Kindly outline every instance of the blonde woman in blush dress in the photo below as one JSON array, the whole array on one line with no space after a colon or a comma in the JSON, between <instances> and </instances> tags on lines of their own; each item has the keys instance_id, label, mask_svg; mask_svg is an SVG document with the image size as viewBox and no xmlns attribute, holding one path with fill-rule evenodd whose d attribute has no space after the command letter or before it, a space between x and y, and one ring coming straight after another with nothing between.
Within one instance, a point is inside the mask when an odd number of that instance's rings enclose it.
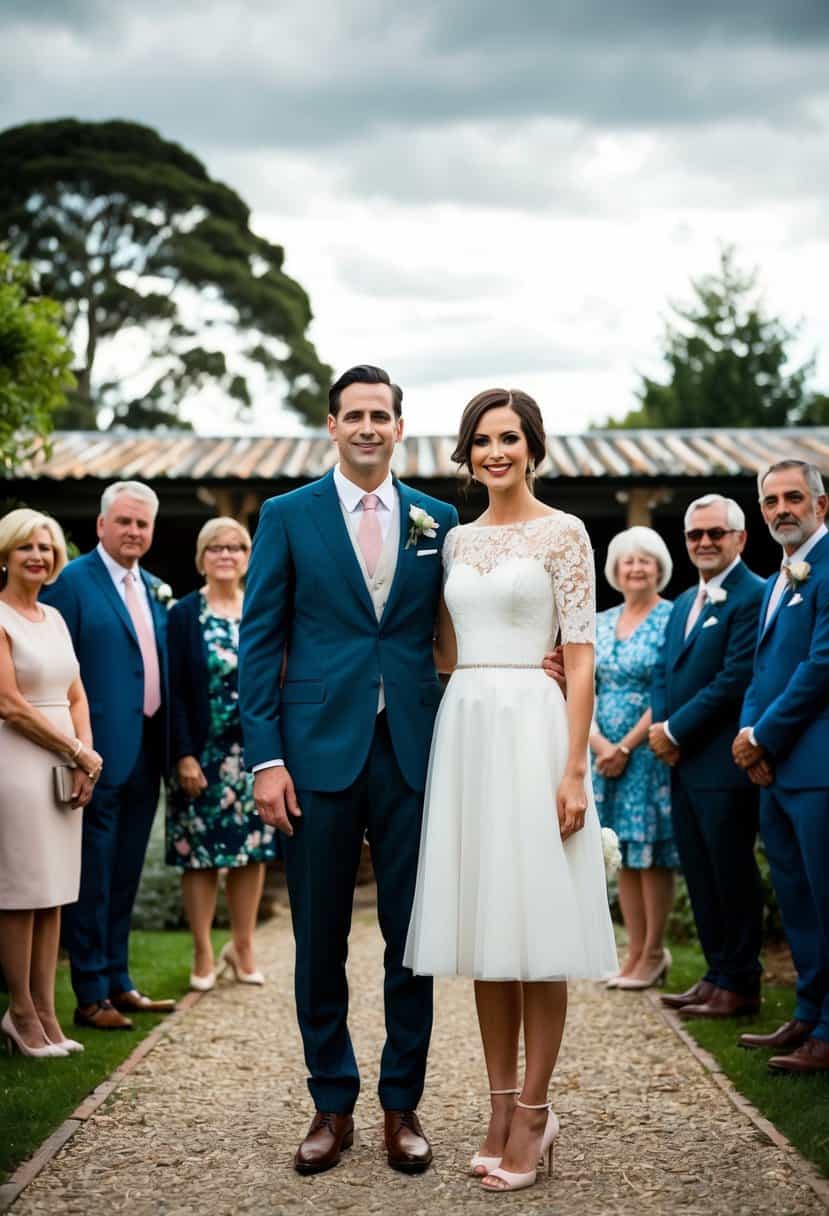
<instances>
[{"instance_id":1,"label":"blonde woman in blush dress","mask_svg":"<svg viewBox=\"0 0 829 1216\"><path fill-rule=\"evenodd\" d=\"M9 1047L28 1057L57 1057L83 1050L80 1043L65 1036L55 1015L54 988L59 944L61 907L77 900L80 880L82 812L101 770L101 759L92 746L89 711L69 633L58 611L37 601L42 585L55 579L67 561L63 534L55 520L29 509L17 509L0 519L0 769L4 775L0 788L0 960L9 993L9 1004L0 1024ZM70 764L71 800L58 803L53 769Z\"/></svg>"},{"instance_id":2,"label":"blonde woman in blush dress","mask_svg":"<svg viewBox=\"0 0 829 1216\"><path fill-rule=\"evenodd\" d=\"M479 394L465 408L455 457L488 492L488 508L477 522L452 529L443 542L445 585L436 645L439 669L453 671L436 720L427 784L416 893L404 961L417 974L472 977L491 1095L490 1125L470 1168L487 1191L517 1190L535 1183L539 1156L550 1158L559 1123L549 1106L548 1091L564 1028L569 978L604 978L616 972L617 960L607 898L600 828L590 788L588 738L593 707L595 609L593 556L585 528L577 518L545 506L532 495L533 468L546 457L546 444L539 406L523 392L495 389ZM561 628L568 699L541 666ZM526 1064L522 1083L518 1078L519 1037L523 1026Z\"/></svg>"}]
</instances>

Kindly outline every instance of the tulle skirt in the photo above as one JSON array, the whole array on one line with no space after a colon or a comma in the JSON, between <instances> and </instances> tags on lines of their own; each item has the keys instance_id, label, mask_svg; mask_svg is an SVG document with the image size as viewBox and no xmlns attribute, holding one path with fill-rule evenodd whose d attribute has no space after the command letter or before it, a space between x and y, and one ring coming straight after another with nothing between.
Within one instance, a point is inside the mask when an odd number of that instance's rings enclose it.
<instances>
[{"instance_id":1,"label":"tulle skirt","mask_svg":"<svg viewBox=\"0 0 829 1216\"><path fill-rule=\"evenodd\" d=\"M616 973L618 966L608 903L600 829L588 776L588 809L584 829L561 842L555 796L566 764L568 731L565 702L557 685L539 669L476 668L457 671L451 678L437 716L427 780L416 891L403 962L417 974L466 976L487 980L531 980L600 979Z\"/></svg>"}]
</instances>

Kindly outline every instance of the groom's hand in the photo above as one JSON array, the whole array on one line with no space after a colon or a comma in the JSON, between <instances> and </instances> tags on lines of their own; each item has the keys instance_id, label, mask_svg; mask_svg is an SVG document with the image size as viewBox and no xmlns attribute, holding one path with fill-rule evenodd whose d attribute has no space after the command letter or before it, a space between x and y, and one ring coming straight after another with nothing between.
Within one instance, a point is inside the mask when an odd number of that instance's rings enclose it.
<instances>
[{"instance_id":1,"label":"groom's hand","mask_svg":"<svg viewBox=\"0 0 829 1216\"><path fill-rule=\"evenodd\" d=\"M254 776L254 800L257 811L265 824L275 827L290 838L295 832L288 816L301 817L301 812L297 800L294 785L287 768L281 765L260 770Z\"/></svg>"},{"instance_id":2,"label":"groom's hand","mask_svg":"<svg viewBox=\"0 0 829 1216\"><path fill-rule=\"evenodd\" d=\"M554 650L545 654L542 663L542 667L546 674L558 684L565 697L567 692L563 655L563 646L557 646Z\"/></svg>"}]
</instances>

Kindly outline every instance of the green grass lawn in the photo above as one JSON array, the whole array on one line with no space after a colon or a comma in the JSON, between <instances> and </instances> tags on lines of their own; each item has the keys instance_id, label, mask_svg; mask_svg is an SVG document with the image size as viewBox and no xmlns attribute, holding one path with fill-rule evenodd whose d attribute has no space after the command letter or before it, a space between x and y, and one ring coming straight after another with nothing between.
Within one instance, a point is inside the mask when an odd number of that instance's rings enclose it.
<instances>
[{"instance_id":1,"label":"green grass lawn","mask_svg":"<svg viewBox=\"0 0 829 1216\"><path fill-rule=\"evenodd\" d=\"M56 1002L58 1016L66 1034L83 1042L86 1050L64 1059L42 1060L0 1054L0 1182L75 1110L84 1097L111 1074L164 1015L142 1014L134 1016L132 1031L104 1032L73 1027L72 1019L75 1001L66 964L60 964L57 977ZM131 935L130 954L132 976L140 989L155 996L180 998L188 991L193 942L188 932L135 932ZM214 947L217 952L228 933L214 933ZM5 1008L4 994L0 994L0 1010Z\"/></svg>"},{"instance_id":2,"label":"green grass lawn","mask_svg":"<svg viewBox=\"0 0 829 1216\"><path fill-rule=\"evenodd\" d=\"M787 987L765 987L762 1011L756 1018L706 1022L690 1019L682 1023L699 1044L713 1055L737 1089L746 1097L808 1158L829 1176L829 1074L804 1077L769 1074L766 1061L772 1053L764 1050L747 1050L737 1046L737 1036L744 1030L769 1032L793 1016L795 989ZM671 946L674 961L670 974L670 991L683 991L698 979L704 970L704 962L699 949L689 946Z\"/></svg>"}]
</instances>

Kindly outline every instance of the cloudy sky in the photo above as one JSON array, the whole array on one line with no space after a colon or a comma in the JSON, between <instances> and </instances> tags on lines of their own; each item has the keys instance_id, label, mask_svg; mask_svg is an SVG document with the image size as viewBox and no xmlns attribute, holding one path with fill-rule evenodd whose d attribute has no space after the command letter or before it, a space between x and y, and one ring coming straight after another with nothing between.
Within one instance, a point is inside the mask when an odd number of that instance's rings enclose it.
<instances>
[{"instance_id":1,"label":"cloudy sky","mask_svg":"<svg viewBox=\"0 0 829 1216\"><path fill-rule=\"evenodd\" d=\"M524 387L540 398L550 428L569 432L631 407L639 372L656 373L667 302L687 299L688 279L714 268L721 243L735 242L742 266L758 266L768 308L802 327L799 355L820 354L815 385L829 391L829 2L823 0L509 0L143 0L0 0L0 125L57 117L124 118L149 124L194 152L251 204L256 229L287 247L286 269L308 289L315 314L312 335L322 356L338 369L363 359L386 365L405 387L409 430L451 432L469 395L494 383ZM259 403L257 429L288 429L270 400Z\"/></svg>"}]
</instances>

